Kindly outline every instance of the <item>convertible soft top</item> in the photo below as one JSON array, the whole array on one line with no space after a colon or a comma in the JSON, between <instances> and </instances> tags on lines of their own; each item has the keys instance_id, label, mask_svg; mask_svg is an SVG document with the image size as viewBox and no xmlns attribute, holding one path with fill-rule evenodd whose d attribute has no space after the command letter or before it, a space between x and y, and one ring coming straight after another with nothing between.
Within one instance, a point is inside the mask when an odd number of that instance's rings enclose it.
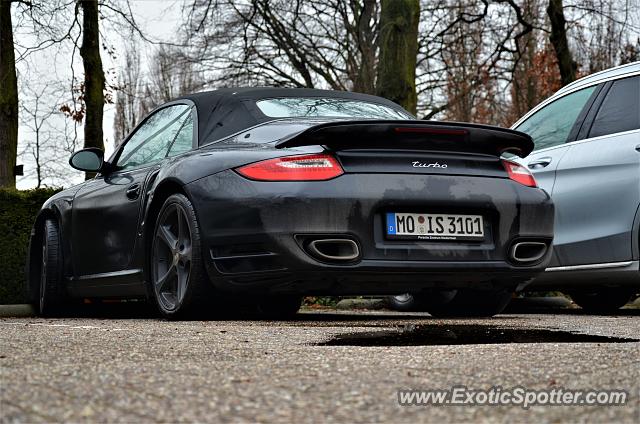
<instances>
[{"instance_id":1,"label":"convertible soft top","mask_svg":"<svg viewBox=\"0 0 640 424\"><path fill-rule=\"evenodd\" d=\"M379 104L407 113L402 107L391 101L376 96L342 91L325 90L302 88L275 88L263 87L261 88L226 88L187 95L180 98L192 101L197 108L198 122L198 136L199 144L203 145L251 127L274 119L263 114L256 105L257 101L264 99L289 97L322 98L335 98L364 101Z\"/></svg>"}]
</instances>

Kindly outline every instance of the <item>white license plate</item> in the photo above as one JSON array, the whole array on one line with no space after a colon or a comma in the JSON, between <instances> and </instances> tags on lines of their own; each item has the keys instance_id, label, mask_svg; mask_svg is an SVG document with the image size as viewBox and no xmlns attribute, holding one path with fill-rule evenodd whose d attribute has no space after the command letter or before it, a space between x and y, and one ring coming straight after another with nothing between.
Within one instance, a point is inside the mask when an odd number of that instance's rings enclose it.
<instances>
[{"instance_id":1,"label":"white license plate","mask_svg":"<svg viewBox=\"0 0 640 424\"><path fill-rule=\"evenodd\" d=\"M408 213L386 213L386 234L390 238L425 240L480 240L484 239L484 224L483 217L479 215L428 214Z\"/></svg>"}]
</instances>

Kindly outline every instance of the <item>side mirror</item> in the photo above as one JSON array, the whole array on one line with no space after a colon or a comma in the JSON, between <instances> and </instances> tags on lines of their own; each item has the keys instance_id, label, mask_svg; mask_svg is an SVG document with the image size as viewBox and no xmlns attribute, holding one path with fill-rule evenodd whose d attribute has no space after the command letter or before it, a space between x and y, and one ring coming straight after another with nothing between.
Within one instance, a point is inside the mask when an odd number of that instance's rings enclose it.
<instances>
[{"instance_id":1,"label":"side mirror","mask_svg":"<svg viewBox=\"0 0 640 424\"><path fill-rule=\"evenodd\" d=\"M86 148L76 152L69 158L69 163L72 167L81 171L90 172L99 172L102 170L104 163L104 152L98 148Z\"/></svg>"}]
</instances>

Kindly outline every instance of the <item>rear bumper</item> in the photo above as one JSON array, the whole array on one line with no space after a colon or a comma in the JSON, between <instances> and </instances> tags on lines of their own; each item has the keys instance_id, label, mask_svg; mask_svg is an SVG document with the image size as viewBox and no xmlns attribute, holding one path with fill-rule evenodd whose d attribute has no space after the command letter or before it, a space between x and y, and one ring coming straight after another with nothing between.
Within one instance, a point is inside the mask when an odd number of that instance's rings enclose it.
<instances>
[{"instance_id":1,"label":"rear bumper","mask_svg":"<svg viewBox=\"0 0 640 424\"><path fill-rule=\"evenodd\" d=\"M213 284L220 289L239 291L271 291L316 294L394 293L438 287L516 286L533 278L545 268L549 259L549 252L537 262L523 267L509 260L509 248L517 240L541 240L550 243L553 235L553 206L549 197L544 191L523 186L507 179L434 175L382 174L346 174L333 180L321 182L258 182L246 180L232 171L225 171L188 184L185 188L197 210L208 273ZM385 239L384 212L405 212L482 214L486 222L486 236L483 242L421 242ZM319 237L352 239L359 245L358 259L342 264L329 263L314 258L306 249L306 241Z\"/></svg>"}]
</instances>

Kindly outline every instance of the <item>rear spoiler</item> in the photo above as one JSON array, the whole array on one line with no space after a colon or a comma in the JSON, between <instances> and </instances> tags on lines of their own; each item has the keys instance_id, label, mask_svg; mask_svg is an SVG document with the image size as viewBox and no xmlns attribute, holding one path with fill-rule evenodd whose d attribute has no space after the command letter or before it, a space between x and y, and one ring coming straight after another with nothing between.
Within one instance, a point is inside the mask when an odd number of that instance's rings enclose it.
<instances>
[{"instance_id":1,"label":"rear spoiler","mask_svg":"<svg viewBox=\"0 0 640 424\"><path fill-rule=\"evenodd\" d=\"M358 149L427 150L488 154L499 156L505 153L511 153L523 158L532 152L534 145L530 136L522 132L493 126L453 122L394 120L365 120L361 121L342 121L325 123L313 126L303 131L276 143L276 149L315 145L322 145L334 150Z\"/></svg>"}]
</instances>

